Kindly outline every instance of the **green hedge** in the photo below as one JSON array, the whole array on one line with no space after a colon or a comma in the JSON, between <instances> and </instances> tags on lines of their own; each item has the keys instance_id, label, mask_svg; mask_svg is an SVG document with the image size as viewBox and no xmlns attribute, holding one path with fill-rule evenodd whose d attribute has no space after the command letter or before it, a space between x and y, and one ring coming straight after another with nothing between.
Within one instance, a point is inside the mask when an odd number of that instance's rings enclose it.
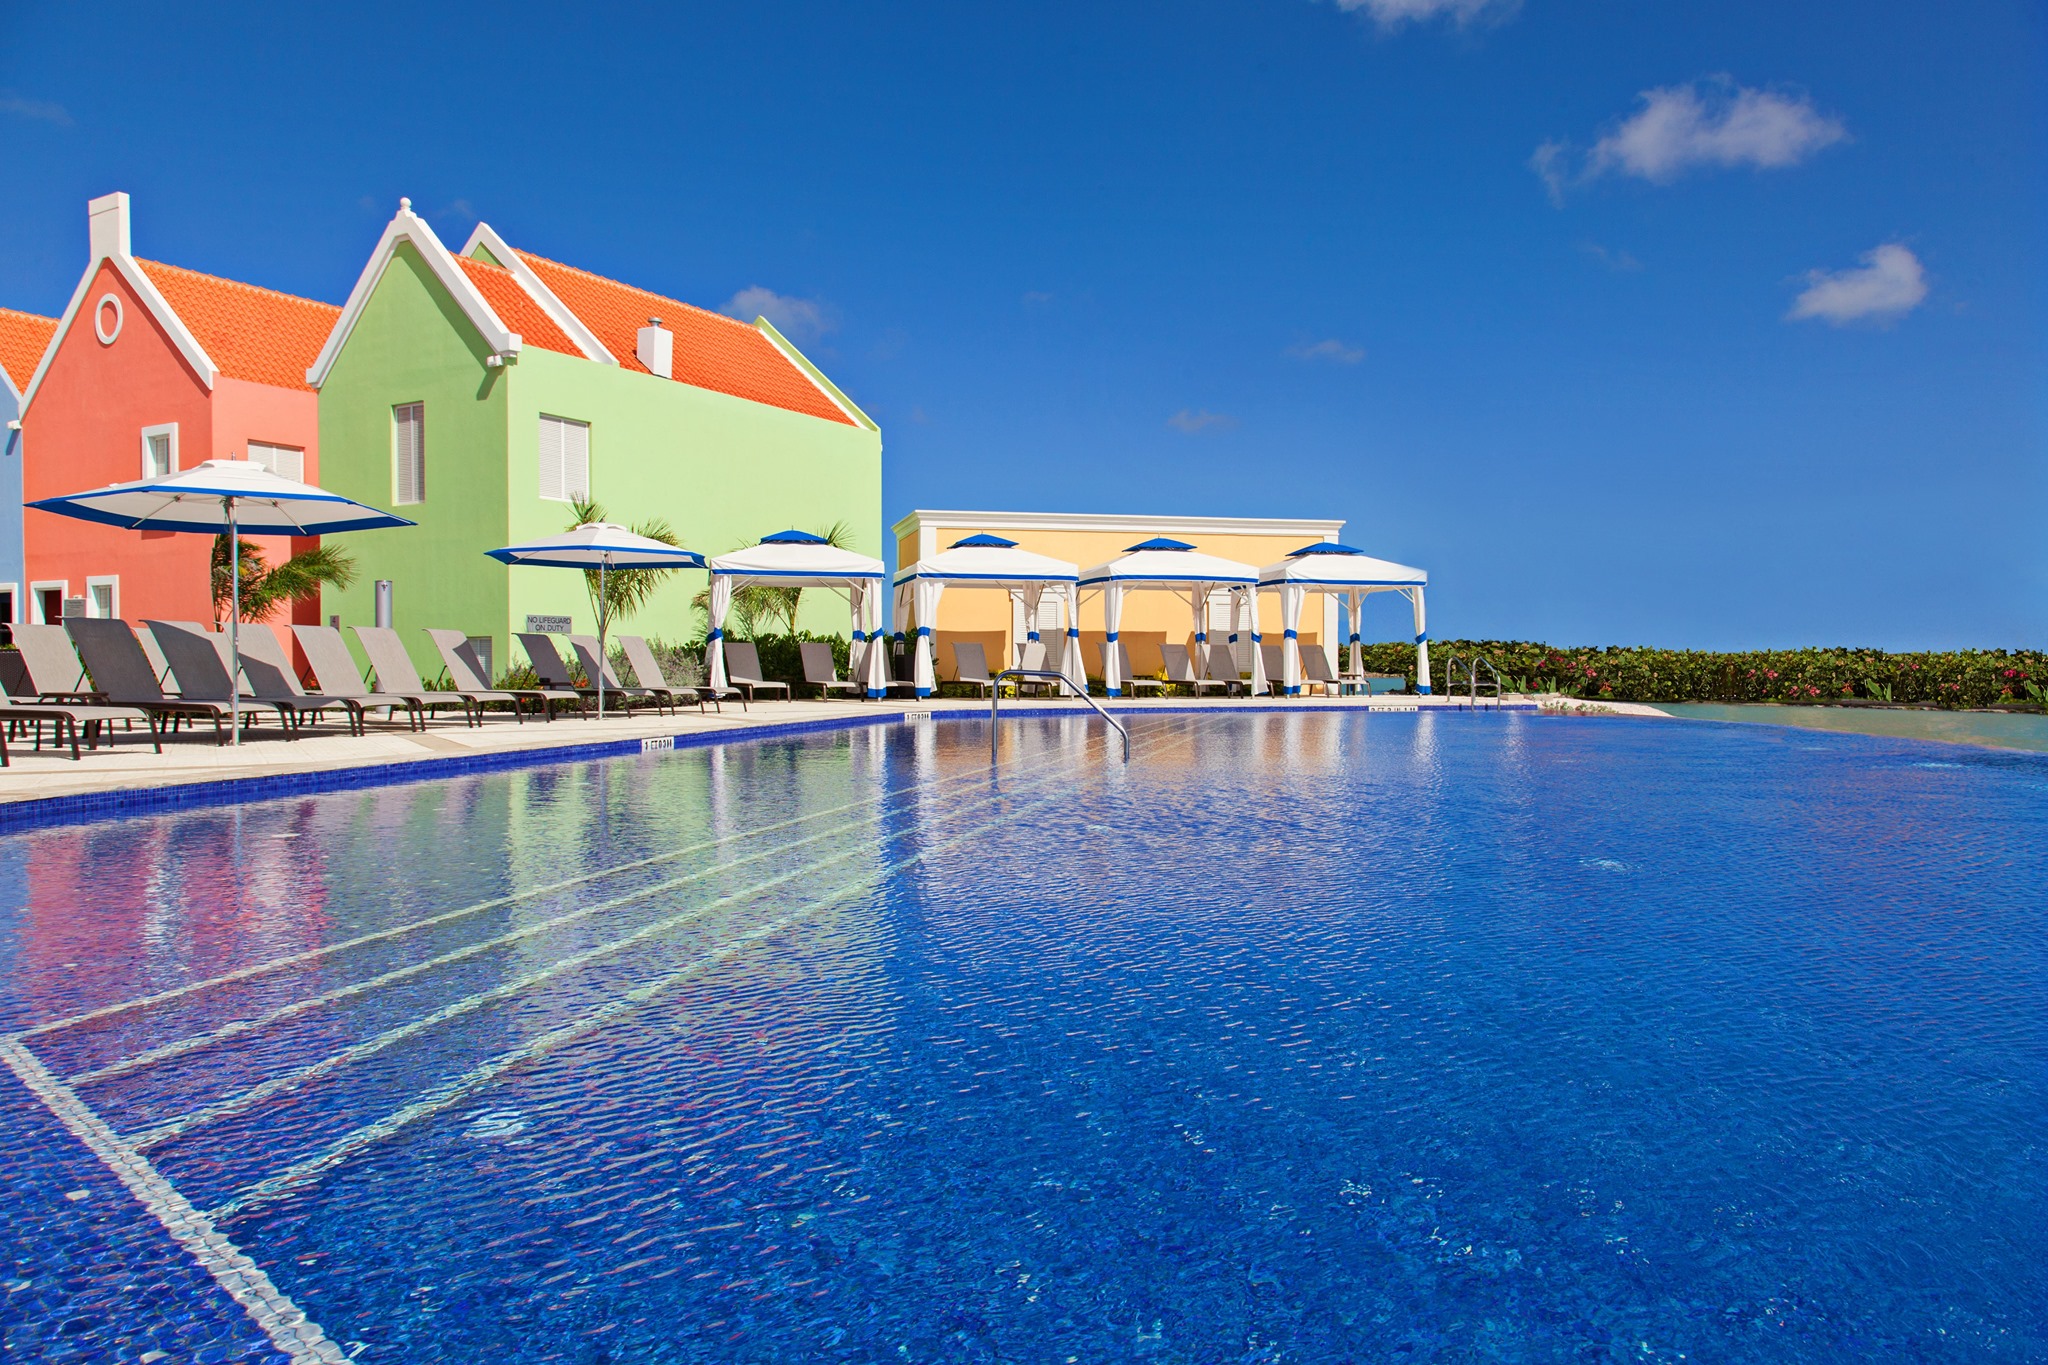
<instances>
[{"instance_id":1,"label":"green hedge","mask_svg":"<svg viewBox=\"0 0 2048 1365\"><path fill-rule=\"evenodd\" d=\"M1509 690L1558 692L1585 698L1640 702L1676 701L1816 703L1847 700L1873 700L1957 708L2048 703L2048 653L2037 651L1974 650L1891 653L1873 649L1827 648L1726 652L1630 647L1559 647L1536 642L1485 640L1432 640L1431 651L1436 691L1454 690L1444 665L1453 657L1483 656L1495 665ZM1366 671L1414 676L1414 646L1406 642L1364 646Z\"/></svg>"}]
</instances>

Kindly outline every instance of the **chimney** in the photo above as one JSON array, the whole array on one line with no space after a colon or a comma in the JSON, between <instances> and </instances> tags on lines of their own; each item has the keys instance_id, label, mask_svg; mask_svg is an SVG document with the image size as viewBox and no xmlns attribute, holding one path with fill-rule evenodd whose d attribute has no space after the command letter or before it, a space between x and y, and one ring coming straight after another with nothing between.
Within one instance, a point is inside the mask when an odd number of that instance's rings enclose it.
<instances>
[{"instance_id":1,"label":"chimney","mask_svg":"<svg viewBox=\"0 0 2048 1365\"><path fill-rule=\"evenodd\" d=\"M660 317L649 318L649 325L638 330L636 354L641 363L654 374L666 378L673 378L673 334L662 327Z\"/></svg>"},{"instance_id":2,"label":"chimney","mask_svg":"<svg viewBox=\"0 0 2048 1365\"><path fill-rule=\"evenodd\" d=\"M123 191L89 200L89 246L94 262L110 256L130 256L130 196Z\"/></svg>"}]
</instances>

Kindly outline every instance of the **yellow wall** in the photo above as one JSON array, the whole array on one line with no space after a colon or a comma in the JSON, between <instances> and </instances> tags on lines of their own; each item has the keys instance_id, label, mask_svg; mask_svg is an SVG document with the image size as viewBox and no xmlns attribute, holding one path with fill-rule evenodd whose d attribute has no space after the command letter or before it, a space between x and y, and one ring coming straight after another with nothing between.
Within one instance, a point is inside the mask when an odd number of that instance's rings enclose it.
<instances>
[{"instance_id":1,"label":"yellow wall","mask_svg":"<svg viewBox=\"0 0 2048 1365\"><path fill-rule=\"evenodd\" d=\"M935 550L942 550L966 536L986 532L1017 542L1021 548L1074 563L1082 571L1115 558L1140 541L1162 535L1193 545L1197 550L1258 568L1277 562L1301 545L1325 538L1325 534L1295 530L1255 533L1134 525L1118 529L1063 529L1002 525L980 517L965 526L935 518L921 521L922 530L936 529ZM952 640L960 638L982 641L991 669L1015 657L1012 602L1007 592L947 585L934 623L935 661L941 680L955 677ZM1120 634L1137 674L1151 675L1164 669L1158 646L1164 642L1191 643L1194 617L1186 596L1143 589L1126 595ZM1085 590L1080 617L1083 656L1090 676L1100 676L1100 644L1105 638L1101 593ZM1299 636L1305 645L1324 640L1326 617L1320 596L1310 595L1304 609ZM1261 634L1270 643L1277 643L1281 635L1279 595L1272 591L1260 595ZM919 560L919 529L908 528L897 542L899 568ZM1227 618L1218 615L1211 639L1227 638ZM919 622L898 623L906 632Z\"/></svg>"}]
</instances>

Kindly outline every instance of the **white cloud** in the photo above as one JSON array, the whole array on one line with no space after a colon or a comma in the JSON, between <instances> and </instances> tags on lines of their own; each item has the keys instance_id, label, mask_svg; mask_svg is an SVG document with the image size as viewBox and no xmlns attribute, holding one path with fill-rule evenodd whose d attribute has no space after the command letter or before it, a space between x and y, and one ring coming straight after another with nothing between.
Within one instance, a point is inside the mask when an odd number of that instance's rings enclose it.
<instances>
[{"instance_id":1,"label":"white cloud","mask_svg":"<svg viewBox=\"0 0 2048 1365\"><path fill-rule=\"evenodd\" d=\"M1911 311L1924 300L1928 292L1924 268L1917 256L1901 243L1885 243L1860 256L1861 266L1837 271L1808 271L1807 284L1786 316L1788 320L1820 319L1837 326L1859 321L1889 322Z\"/></svg>"},{"instance_id":2,"label":"white cloud","mask_svg":"<svg viewBox=\"0 0 2048 1365\"><path fill-rule=\"evenodd\" d=\"M1819 112L1809 97L1736 85L1725 77L1695 84L1655 88L1641 93L1642 108L1602 135L1574 169L1570 143L1549 139L1539 146L1528 164L1544 183L1553 203L1561 203L1565 188L1610 174L1625 174L1663 185L1698 167L1780 169L1794 166L1849 136L1841 119Z\"/></svg>"},{"instance_id":3,"label":"white cloud","mask_svg":"<svg viewBox=\"0 0 2048 1365\"><path fill-rule=\"evenodd\" d=\"M1626 250L1614 249L1595 242L1588 241L1581 244L1585 253L1611 270L1618 273L1633 273L1642 270L1642 263Z\"/></svg>"},{"instance_id":4,"label":"white cloud","mask_svg":"<svg viewBox=\"0 0 2048 1365\"><path fill-rule=\"evenodd\" d=\"M0 111L33 120L46 122L62 127L71 127L75 121L65 107L57 103L26 98L10 92L0 93Z\"/></svg>"},{"instance_id":5,"label":"white cloud","mask_svg":"<svg viewBox=\"0 0 2048 1365\"><path fill-rule=\"evenodd\" d=\"M739 291L723 305L720 311L743 320L764 317L777 329L794 341L809 341L835 329L837 323L831 309L823 301L781 295L770 289L756 285Z\"/></svg>"},{"instance_id":6,"label":"white cloud","mask_svg":"<svg viewBox=\"0 0 2048 1365\"><path fill-rule=\"evenodd\" d=\"M1353 346L1336 338L1328 338L1320 341L1299 343L1288 348L1286 354L1294 358L1305 361L1328 361L1348 365L1359 363L1367 355L1363 348Z\"/></svg>"},{"instance_id":7,"label":"white cloud","mask_svg":"<svg viewBox=\"0 0 2048 1365\"><path fill-rule=\"evenodd\" d=\"M1505 17L1519 8L1519 0L1336 0L1338 7L1347 12L1365 11L1383 30L1393 30L1409 22L1422 23L1444 17L1463 27L1485 17Z\"/></svg>"},{"instance_id":8,"label":"white cloud","mask_svg":"<svg viewBox=\"0 0 2048 1365\"><path fill-rule=\"evenodd\" d=\"M1166 425L1188 434L1194 434L1211 427L1227 429L1237 425L1236 419L1226 414L1214 413L1207 410L1193 411L1184 408L1168 419Z\"/></svg>"}]
</instances>

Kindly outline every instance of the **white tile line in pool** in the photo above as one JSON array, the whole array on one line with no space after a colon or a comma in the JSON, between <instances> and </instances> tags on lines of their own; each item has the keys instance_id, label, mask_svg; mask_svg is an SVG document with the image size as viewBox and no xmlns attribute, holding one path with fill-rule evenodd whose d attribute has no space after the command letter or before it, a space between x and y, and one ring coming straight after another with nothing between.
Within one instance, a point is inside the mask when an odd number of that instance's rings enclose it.
<instances>
[{"instance_id":1,"label":"white tile line in pool","mask_svg":"<svg viewBox=\"0 0 2048 1365\"><path fill-rule=\"evenodd\" d=\"M581 1038L622 1013L626 1013L700 971L720 963L927 858L1005 825L1017 812L1013 811L875 870L777 920L754 929L666 975L636 987L612 1001L477 1066L396 1111L342 1137L317 1154L241 1191L208 1213L211 1218L222 1219L301 1188L332 1167L419 1120L451 1108L511 1068ZM1021 811L1059 800L1062 791L1022 804ZM992 798L1009 794L991 790Z\"/></svg>"},{"instance_id":2,"label":"white tile line in pool","mask_svg":"<svg viewBox=\"0 0 2048 1365\"><path fill-rule=\"evenodd\" d=\"M297 1365L344 1365L348 1358L258 1265L215 1227L215 1219L197 1210L145 1157L128 1146L73 1092L49 1072L17 1038L0 1038L0 1056L26 1088L115 1175L167 1232L244 1309L278 1349Z\"/></svg>"},{"instance_id":3,"label":"white tile line in pool","mask_svg":"<svg viewBox=\"0 0 2048 1365\"><path fill-rule=\"evenodd\" d=\"M882 822L890 816L888 806L869 801L873 813L796 840L778 843L774 847L720 862L543 920L506 934L487 939L316 995L287 1003L261 1015L234 1020L218 1028L170 1042L98 1068L70 1075L65 1082L74 1087L126 1074L252 1032L304 1012L459 961L494 948L505 946L715 875ZM626 865L627 870L640 870L656 861L668 861L671 854L644 860Z\"/></svg>"},{"instance_id":4,"label":"white tile line in pool","mask_svg":"<svg viewBox=\"0 0 2048 1365\"><path fill-rule=\"evenodd\" d=\"M166 990L102 1006L20 1031L16 1037L34 1037L118 1014L162 1004L202 991L232 984L364 946L429 929L472 915L683 857L737 841L749 840L875 803L877 798L871 797L733 833L711 840L466 906L418 920L275 959ZM984 777L986 769L977 770L883 793L884 800ZM1008 766L1025 760L1017 757L996 766Z\"/></svg>"},{"instance_id":5,"label":"white tile line in pool","mask_svg":"<svg viewBox=\"0 0 2048 1365\"><path fill-rule=\"evenodd\" d=\"M543 969L452 1002L428 1014L301 1067L276 1075L253 1087L189 1113L128 1135L126 1140L141 1152L181 1137L201 1126L245 1111L259 1103L463 1015L510 997L559 975L722 908L743 903L777 887L869 851L858 846L652 922L626 936L560 959ZM1058 774L1047 774L1033 785L1042 786L1057 779ZM1008 794L991 786L991 798Z\"/></svg>"}]
</instances>

